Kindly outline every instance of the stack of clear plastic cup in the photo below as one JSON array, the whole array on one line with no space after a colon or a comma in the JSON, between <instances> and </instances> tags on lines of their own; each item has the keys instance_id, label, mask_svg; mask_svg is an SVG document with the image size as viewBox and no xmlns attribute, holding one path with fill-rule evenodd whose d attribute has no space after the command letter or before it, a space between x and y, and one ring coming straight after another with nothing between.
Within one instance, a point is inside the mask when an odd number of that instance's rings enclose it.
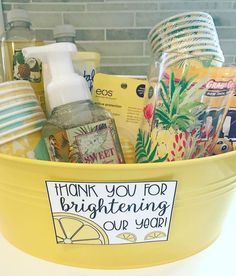
<instances>
[{"instance_id":1,"label":"stack of clear plastic cup","mask_svg":"<svg viewBox=\"0 0 236 276\"><path fill-rule=\"evenodd\" d=\"M34 158L34 150L41 137L41 130L46 119L41 107L33 90L29 82L25 81L11 81L0 84L0 152L2 153L24 157Z\"/></svg>"},{"instance_id":2,"label":"stack of clear plastic cup","mask_svg":"<svg viewBox=\"0 0 236 276\"><path fill-rule=\"evenodd\" d=\"M169 53L169 59L167 62L168 66L177 63L181 63L182 59L181 58L180 53L190 54L199 57L199 61L204 62L208 66L222 66L224 59L223 53L221 49L216 29L212 18L209 14L201 12L188 12L171 17L161 22L152 28L148 36L148 38L152 51L155 56L158 56L162 53Z\"/></svg>"}]
</instances>

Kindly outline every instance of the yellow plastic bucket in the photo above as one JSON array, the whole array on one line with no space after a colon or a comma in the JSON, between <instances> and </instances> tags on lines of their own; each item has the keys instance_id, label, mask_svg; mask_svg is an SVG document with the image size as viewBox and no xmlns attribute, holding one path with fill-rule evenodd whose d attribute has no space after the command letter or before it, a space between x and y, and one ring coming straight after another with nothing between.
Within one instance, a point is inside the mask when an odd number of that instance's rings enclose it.
<instances>
[{"instance_id":1,"label":"yellow plastic bucket","mask_svg":"<svg viewBox=\"0 0 236 276\"><path fill-rule=\"evenodd\" d=\"M0 230L7 240L20 249L37 257L60 264L91 268L114 269L143 267L172 262L196 253L207 247L218 237L231 200L236 183L236 151L221 155L193 160L154 164L100 165L59 163L33 160L0 154L0 161L1 178L0 183ZM176 195L174 202L168 240L139 243L103 245L73 244L57 244L55 237L55 233L45 181L97 182L101 185L110 182L116 183L121 182L137 182L167 181L177 181Z\"/></svg>"}]
</instances>

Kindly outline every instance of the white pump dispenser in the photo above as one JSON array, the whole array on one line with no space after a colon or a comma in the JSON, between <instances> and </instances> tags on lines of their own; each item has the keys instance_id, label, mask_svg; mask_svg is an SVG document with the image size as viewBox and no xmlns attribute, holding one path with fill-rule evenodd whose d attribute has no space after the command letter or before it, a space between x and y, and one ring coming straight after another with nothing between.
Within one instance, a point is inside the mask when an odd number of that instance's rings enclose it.
<instances>
[{"instance_id":1,"label":"white pump dispenser","mask_svg":"<svg viewBox=\"0 0 236 276\"><path fill-rule=\"evenodd\" d=\"M72 43L68 43L56 43L44 46L30 47L23 49L23 53L26 58L32 57L41 59L43 63L43 76L46 81L45 86L45 97L47 110L48 114L51 114L52 110L56 107L69 103L86 100L91 100L91 94L84 78L75 73L71 57L73 53L77 52L76 46ZM48 73L50 76L49 78Z\"/></svg>"}]
</instances>

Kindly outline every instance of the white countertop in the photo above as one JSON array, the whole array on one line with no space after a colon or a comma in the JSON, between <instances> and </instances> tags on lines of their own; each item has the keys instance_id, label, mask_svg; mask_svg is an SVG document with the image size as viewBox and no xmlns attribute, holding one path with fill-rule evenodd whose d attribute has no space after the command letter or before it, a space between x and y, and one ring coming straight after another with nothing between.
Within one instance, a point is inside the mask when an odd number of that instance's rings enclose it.
<instances>
[{"instance_id":1,"label":"white countertop","mask_svg":"<svg viewBox=\"0 0 236 276\"><path fill-rule=\"evenodd\" d=\"M142 269L124 270L97 270L83 269L58 265L35 258L20 251L11 245L0 235L0 276L7 276L79 276L144 276L214 276L236 276L236 263L235 259L236 253L236 198L235 198L225 223L223 231L219 239L207 249L198 254L183 260L170 264Z\"/></svg>"}]
</instances>

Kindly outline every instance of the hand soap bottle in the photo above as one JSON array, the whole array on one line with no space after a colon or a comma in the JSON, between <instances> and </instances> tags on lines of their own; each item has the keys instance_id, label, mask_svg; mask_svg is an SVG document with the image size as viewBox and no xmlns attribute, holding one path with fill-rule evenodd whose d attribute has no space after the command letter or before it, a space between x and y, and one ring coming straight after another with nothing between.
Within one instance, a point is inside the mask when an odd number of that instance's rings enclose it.
<instances>
[{"instance_id":1,"label":"hand soap bottle","mask_svg":"<svg viewBox=\"0 0 236 276\"><path fill-rule=\"evenodd\" d=\"M71 43L59 43L45 46L25 48L23 52L26 57L34 56L40 58L46 65L50 72L51 80L47 87L47 94L49 107L52 111L51 115L42 132L44 138L52 161L57 161L79 163L124 163L124 160L114 120L109 113L100 106L93 103L91 99L91 94L86 83L85 79L74 72L73 66L71 58L71 54L77 51L76 46Z\"/></svg>"}]
</instances>

